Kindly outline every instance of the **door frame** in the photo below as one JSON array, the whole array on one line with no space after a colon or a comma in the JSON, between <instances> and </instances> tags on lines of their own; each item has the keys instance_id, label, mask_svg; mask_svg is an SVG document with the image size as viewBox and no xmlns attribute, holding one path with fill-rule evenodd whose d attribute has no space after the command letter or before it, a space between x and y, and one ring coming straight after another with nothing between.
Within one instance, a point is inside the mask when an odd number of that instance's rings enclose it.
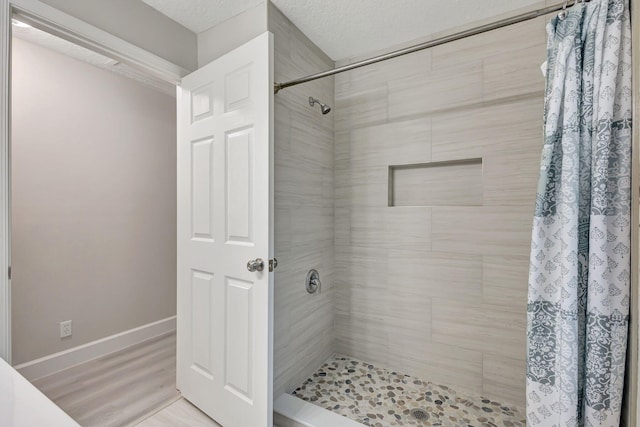
<instances>
[{"instance_id":1,"label":"door frame","mask_svg":"<svg viewBox=\"0 0 640 427\"><path fill-rule=\"evenodd\" d=\"M11 33L12 29L11 18L16 17L28 24L86 48L125 63L153 76L179 86L182 77L192 72L124 40L37 0L0 0L0 357L11 364L11 284L9 274L11 262L10 244L11 240L10 177L10 148L11 100L10 96L11 82Z\"/></svg>"}]
</instances>

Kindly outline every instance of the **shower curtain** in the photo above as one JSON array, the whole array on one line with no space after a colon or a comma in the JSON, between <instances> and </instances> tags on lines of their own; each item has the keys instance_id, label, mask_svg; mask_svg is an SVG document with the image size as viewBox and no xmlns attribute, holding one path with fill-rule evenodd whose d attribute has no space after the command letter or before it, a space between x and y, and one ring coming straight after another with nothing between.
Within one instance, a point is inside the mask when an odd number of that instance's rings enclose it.
<instances>
[{"instance_id":1,"label":"shower curtain","mask_svg":"<svg viewBox=\"0 0 640 427\"><path fill-rule=\"evenodd\" d=\"M535 211L529 275L527 365L527 425L548 427L595 426L618 427L621 413L630 294L631 113L632 109L631 73L631 32L628 0L593 0L568 9L565 19L554 17L548 26L547 88L545 96L544 141Z\"/></svg>"}]
</instances>

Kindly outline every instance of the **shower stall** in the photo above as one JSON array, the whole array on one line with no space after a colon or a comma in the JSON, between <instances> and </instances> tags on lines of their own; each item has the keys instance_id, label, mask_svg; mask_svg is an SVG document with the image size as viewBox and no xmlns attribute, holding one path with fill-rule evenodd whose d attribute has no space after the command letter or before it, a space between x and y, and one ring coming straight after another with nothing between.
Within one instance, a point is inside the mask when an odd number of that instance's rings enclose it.
<instances>
[{"instance_id":1,"label":"shower stall","mask_svg":"<svg viewBox=\"0 0 640 427\"><path fill-rule=\"evenodd\" d=\"M280 263L275 276L274 396L277 425L402 425L479 425L524 426L527 287L531 226L539 170L544 82L540 67L546 56L545 15L534 19L279 91L275 97L275 253ZM271 5L269 20L275 43L275 76L277 83L338 67L276 8ZM310 269L318 270L322 285L319 292L308 293L304 281ZM334 110L327 114L308 104L314 97ZM339 415L326 422L327 412L315 412L319 407Z\"/></svg>"},{"instance_id":2,"label":"shower stall","mask_svg":"<svg viewBox=\"0 0 640 427\"><path fill-rule=\"evenodd\" d=\"M543 105L544 78L539 68L545 59L545 16L522 23L279 91L275 97L275 252L280 264L275 276L275 400L283 393L290 394L276 403L276 411L295 397L367 425L491 425L524 426L527 280L531 225L539 168ZM333 63L275 8L270 9L270 20L275 38L275 80L281 82L335 67ZM322 279L322 291L311 294L304 287L308 270L316 268ZM328 116L309 106L309 96L334 107Z\"/></svg>"}]
</instances>

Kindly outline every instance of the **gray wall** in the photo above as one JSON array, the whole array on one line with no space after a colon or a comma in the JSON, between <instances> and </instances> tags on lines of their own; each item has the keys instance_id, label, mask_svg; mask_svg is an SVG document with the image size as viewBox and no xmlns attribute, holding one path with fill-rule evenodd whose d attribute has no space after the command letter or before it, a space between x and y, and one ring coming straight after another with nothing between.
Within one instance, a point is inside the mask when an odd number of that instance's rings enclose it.
<instances>
[{"instance_id":1,"label":"gray wall","mask_svg":"<svg viewBox=\"0 0 640 427\"><path fill-rule=\"evenodd\" d=\"M13 363L19 364L174 315L175 311L176 206L175 99L133 81L14 38L12 78L12 262L13 270L12 291ZM60 340L58 321L73 320L73 337Z\"/></svg>"},{"instance_id":2,"label":"gray wall","mask_svg":"<svg viewBox=\"0 0 640 427\"><path fill-rule=\"evenodd\" d=\"M507 403L524 404L528 254L541 144L544 81L539 68L545 57L545 18L541 18L336 76L335 136L336 236L335 328L336 351L439 383L497 398ZM416 168L395 170L395 193L389 197L389 166L419 164Z\"/></svg>"},{"instance_id":3,"label":"gray wall","mask_svg":"<svg viewBox=\"0 0 640 427\"><path fill-rule=\"evenodd\" d=\"M333 352L333 246L334 208L333 203L334 113L323 116L317 106L312 109L308 103L308 96L314 96L333 106L334 90L333 78L329 78L285 90L275 96L275 254L279 261L275 276L275 397L296 387L319 367ZM269 28L275 35L275 81L283 81L333 67L333 62L314 45L287 19L274 6L269 7ZM304 286L307 270L317 268L322 280L322 293L311 295L307 293Z\"/></svg>"},{"instance_id":4,"label":"gray wall","mask_svg":"<svg viewBox=\"0 0 640 427\"><path fill-rule=\"evenodd\" d=\"M197 34L198 46L198 66L202 67L217 58L249 41L268 30L267 19L267 2L265 1L209 29Z\"/></svg>"},{"instance_id":5,"label":"gray wall","mask_svg":"<svg viewBox=\"0 0 640 427\"><path fill-rule=\"evenodd\" d=\"M197 66L197 39L194 33L139 0L41 0L42 2L142 48L188 70L195 70Z\"/></svg>"}]
</instances>

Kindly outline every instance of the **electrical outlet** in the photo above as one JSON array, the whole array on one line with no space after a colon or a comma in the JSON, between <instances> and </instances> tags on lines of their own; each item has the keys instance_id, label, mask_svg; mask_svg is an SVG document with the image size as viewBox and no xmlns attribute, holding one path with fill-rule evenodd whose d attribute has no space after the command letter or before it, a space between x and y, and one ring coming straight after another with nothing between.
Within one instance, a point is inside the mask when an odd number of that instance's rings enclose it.
<instances>
[{"instance_id":1,"label":"electrical outlet","mask_svg":"<svg viewBox=\"0 0 640 427\"><path fill-rule=\"evenodd\" d=\"M68 321L64 321L59 323L60 327L60 338L70 337L72 334L72 322L73 321L69 320Z\"/></svg>"}]
</instances>

